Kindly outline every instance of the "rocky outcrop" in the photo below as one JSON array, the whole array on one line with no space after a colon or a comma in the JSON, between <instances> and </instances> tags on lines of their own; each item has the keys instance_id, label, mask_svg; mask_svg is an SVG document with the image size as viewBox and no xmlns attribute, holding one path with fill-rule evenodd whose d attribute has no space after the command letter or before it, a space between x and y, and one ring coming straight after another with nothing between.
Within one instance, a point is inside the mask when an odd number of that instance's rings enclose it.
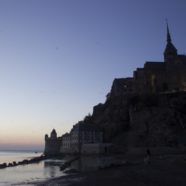
<instances>
[{"instance_id":1,"label":"rocky outcrop","mask_svg":"<svg viewBox=\"0 0 186 186\"><path fill-rule=\"evenodd\" d=\"M129 118L128 101L126 97L121 96L117 96L117 97L110 98L107 100L106 100L105 104L100 104L94 107L92 118L92 122L96 125L100 127L104 132L104 139L107 141L111 141L113 137L117 136L121 131L124 131L128 129L129 127Z\"/></svg>"},{"instance_id":2,"label":"rocky outcrop","mask_svg":"<svg viewBox=\"0 0 186 186\"><path fill-rule=\"evenodd\" d=\"M186 101L186 92L178 92L176 93L154 94L145 94L141 95L133 94L125 94L117 96L109 97L104 104L99 104L94 107L92 116L91 117L91 122L100 127L104 132L104 137L105 141L110 141L128 148L133 147L153 147L170 146L174 147L186 144Z\"/></svg>"}]
</instances>

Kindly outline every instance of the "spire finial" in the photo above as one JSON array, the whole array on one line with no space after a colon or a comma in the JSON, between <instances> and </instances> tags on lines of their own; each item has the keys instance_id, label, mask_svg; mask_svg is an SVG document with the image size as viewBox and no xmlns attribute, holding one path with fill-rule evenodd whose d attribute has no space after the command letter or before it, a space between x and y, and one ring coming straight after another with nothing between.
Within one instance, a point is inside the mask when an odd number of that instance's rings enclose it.
<instances>
[{"instance_id":1,"label":"spire finial","mask_svg":"<svg viewBox=\"0 0 186 186\"><path fill-rule=\"evenodd\" d=\"M167 42L169 43L173 42L171 40L171 36L169 30L168 20L166 18L167 31Z\"/></svg>"}]
</instances>

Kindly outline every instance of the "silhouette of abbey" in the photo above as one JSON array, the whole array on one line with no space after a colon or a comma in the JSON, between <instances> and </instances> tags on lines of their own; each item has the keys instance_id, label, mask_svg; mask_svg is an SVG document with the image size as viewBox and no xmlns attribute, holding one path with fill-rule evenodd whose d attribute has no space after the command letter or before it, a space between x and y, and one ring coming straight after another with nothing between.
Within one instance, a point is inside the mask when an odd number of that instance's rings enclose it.
<instances>
[{"instance_id":1,"label":"silhouette of abbey","mask_svg":"<svg viewBox=\"0 0 186 186\"><path fill-rule=\"evenodd\" d=\"M152 133L156 134L154 140L159 142L155 145L162 144L166 145L170 142L160 141L159 131L163 131L166 129L160 128L166 124L168 133L169 134L172 126L174 122L179 123L182 128L185 121L182 122L182 118L184 118L183 113L179 114L173 109L167 108L157 108L156 115L158 112L160 118L164 118L163 114L167 113L169 120L158 120L158 124L162 122L162 125L155 124L156 127L153 128L153 122L149 118L147 121L148 115L153 117L152 112L148 114L148 110L144 110L147 116L138 114L138 119L135 119L137 116L135 116L136 112L127 107L127 99L132 95L152 94L165 95L172 95L176 92L182 92L186 91L186 55L179 55L175 46L173 45L168 25L167 26L167 41L164 53L164 62L156 62L148 61L145 63L143 68L137 68L134 72L133 77L114 79L111 90L107 97L105 104L99 104L94 107L92 116L90 116L88 121L84 120L74 125L70 133L67 133L58 138L55 130L52 131L50 137L46 134L45 139L45 154L71 153L84 152L93 152L100 153L111 144L103 143L111 138L116 131L120 130L128 130L127 126L132 126L133 133L132 138L135 139L135 136L144 136L148 137L149 129L148 125L151 126ZM168 135L167 140L176 135ZM159 126L160 130L155 131ZM118 103L122 102L122 104Z\"/></svg>"},{"instance_id":2,"label":"silhouette of abbey","mask_svg":"<svg viewBox=\"0 0 186 186\"><path fill-rule=\"evenodd\" d=\"M179 55L176 48L172 42L171 36L170 34L168 24L167 27L167 43L164 52L164 62L156 62L148 61L145 63L143 68L137 68L134 72L133 77L129 78L123 78L115 79L112 88L111 93L115 95L112 96L117 96L117 94L130 93L137 93L141 94L146 93L156 93L169 92L182 91L186 91L186 55Z\"/></svg>"}]
</instances>

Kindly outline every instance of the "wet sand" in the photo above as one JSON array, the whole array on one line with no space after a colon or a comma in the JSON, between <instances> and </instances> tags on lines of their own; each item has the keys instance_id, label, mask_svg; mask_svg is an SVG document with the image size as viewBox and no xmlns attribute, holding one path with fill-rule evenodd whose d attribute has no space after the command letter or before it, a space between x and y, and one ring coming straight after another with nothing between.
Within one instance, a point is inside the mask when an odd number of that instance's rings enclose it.
<instances>
[{"instance_id":1,"label":"wet sand","mask_svg":"<svg viewBox=\"0 0 186 186\"><path fill-rule=\"evenodd\" d=\"M92 172L87 172L75 174L53 179L36 185L41 186L88 186L140 186L186 186L186 155L169 155L165 156L151 157L149 165L142 160L131 161L120 167L114 167L100 170Z\"/></svg>"}]
</instances>

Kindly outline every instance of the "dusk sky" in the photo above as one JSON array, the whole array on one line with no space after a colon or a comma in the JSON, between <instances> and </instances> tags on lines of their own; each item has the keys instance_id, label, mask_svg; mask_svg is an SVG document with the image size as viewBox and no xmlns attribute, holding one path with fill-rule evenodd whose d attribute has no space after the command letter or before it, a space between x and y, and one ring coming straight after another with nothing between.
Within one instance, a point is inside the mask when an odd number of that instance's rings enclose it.
<instances>
[{"instance_id":1,"label":"dusk sky","mask_svg":"<svg viewBox=\"0 0 186 186\"><path fill-rule=\"evenodd\" d=\"M73 125L84 118L88 113L92 113L93 106L105 101L105 96L110 90L114 78L133 76L133 71L138 67L143 67L144 61L163 61L163 53L166 43L166 18L169 22L169 26L173 42L181 55L186 53L186 0L140 0L0 0L0 118L0 150L5 149L17 148L28 149L43 147L45 134L50 132L55 127L59 136L70 130Z\"/></svg>"}]
</instances>

